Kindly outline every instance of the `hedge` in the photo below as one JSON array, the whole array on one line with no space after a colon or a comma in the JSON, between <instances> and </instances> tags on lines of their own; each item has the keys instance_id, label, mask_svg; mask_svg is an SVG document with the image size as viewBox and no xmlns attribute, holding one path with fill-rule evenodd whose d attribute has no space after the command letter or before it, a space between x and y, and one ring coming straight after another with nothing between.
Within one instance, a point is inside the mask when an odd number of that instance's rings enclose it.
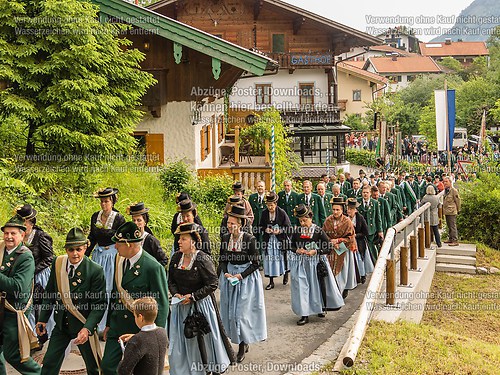
<instances>
[{"instance_id":1,"label":"hedge","mask_svg":"<svg viewBox=\"0 0 500 375\"><path fill-rule=\"evenodd\" d=\"M474 182L460 183L458 186L461 199L461 211L457 218L457 226L460 237L465 240L481 242L495 249L500 249L500 176L490 173L480 173Z\"/></svg>"}]
</instances>

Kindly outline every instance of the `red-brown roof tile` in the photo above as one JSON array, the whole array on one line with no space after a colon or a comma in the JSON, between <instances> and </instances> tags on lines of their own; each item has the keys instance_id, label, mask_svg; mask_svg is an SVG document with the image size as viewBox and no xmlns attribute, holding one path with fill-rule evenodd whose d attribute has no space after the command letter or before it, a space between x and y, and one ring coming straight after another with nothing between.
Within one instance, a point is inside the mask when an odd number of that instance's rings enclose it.
<instances>
[{"instance_id":1,"label":"red-brown roof tile","mask_svg":"<svg viewBox=\"0 0 500 375\"><path fill-rule=\"evenodd\" d=\"M365 67L367 67L371 63L377 73L381 74L396 73L440 73L442 71L436 63L431 57L415 55L417 56L405 57L398 57L394 61L392 57L374 57L367 60Z\"/></svg>"},{"instance_id":2,"label":"red-brown roof tile","mask_svg":"<svg viewBox=\"0 0 500 375\"><path fill-rule=\"evenodd\" d=\"M366 79L371 82L380 83L388 83L389 81L387 78L375 73L364 70L358 67L351 64L357 62L353 62L347 61L345 62L338 63L337 67L341 70L346 71L354 75L356 75Z\"/></svg>"},{"instance_id":3,"label":"red-brown roof tile","mask_svg":"<svg viewBox=\"0 0 500 375\"><path fill-rule=\"evenodd\" d=\"M452 43L447 45L445 42L429 43L419 42L421 55L434 57L461 56L484 56L489 55L489 53L485 43L483 42L450 42Z\"/></svg>"}]
</instances>

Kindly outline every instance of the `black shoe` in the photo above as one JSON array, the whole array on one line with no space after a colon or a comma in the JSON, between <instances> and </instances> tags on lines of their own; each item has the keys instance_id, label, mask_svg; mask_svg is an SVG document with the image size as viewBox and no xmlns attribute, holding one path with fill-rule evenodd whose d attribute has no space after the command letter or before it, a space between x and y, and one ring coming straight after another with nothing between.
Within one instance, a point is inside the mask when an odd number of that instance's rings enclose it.
<instances>
[{"instance_id":1,"label":"black shoe","mask_svg":"<svg viewBox=\"0 0 500 375\"><path fill-rule=\"evenodd\" d=\"M288 272L286 272L283 277L283 285L287 285L288 283L289 275L288 277Z\"/></svg>"},{"instance_id":2,"label":"black shoe","mask_svg":"<svg viewBox=\"0 0 500 375\"><path fill-rule=\"evenodd\" d=\"M310 321L309 320L307 316L302 316L300 320L298 322L297 320L297 325L301 326L306 324Z\"/></svg>"},{"instance_id":3,"label":"black shoe","mask_svg":"<svg viewBox=\"0 0 500 375\"><path fill-rule=\"evenodd\" d=\"M345 289L342 294L343 299L346 299L348 295L348 291L349 290Z\"/></svg>"},{"instance_id":4,"label":"black shoe","mask_svg":"<svg viewBox=\"0 0 500 375\"><path fill-rule=\"evenodd\" d=\"M366 281L366 276L361 276L361 284L364 284Z\"/></svg>"},{"instance_id":5,"label":"black shoe","mask_svg":"<svg viewBox=\"0 0 500 375\"><path fill-rule=\"evenodd\" d=\"M324 313L319 313L317 316L321 318L327 317L326 316L326 314Z\"/></svg>"},{"instance_id":6,"label":"black shoe","mask_svg":"<svg viewBox=\"0 0 500 375\"><path fill-rule=\"evenodd\" d=\"M239 350L237 354L237 362L240 363L245 359L245 353L247 353L249 349L249 345L244 343L240 343L239 346Z\"/></svg>"},{"instance_id":7,"label":"black shoe","mask_svg":"<svg viewBox=\"0 0 500 375\"><path fill-rule=\"evenodd\" d=\"M271 283L267 285L265 289L268 290L274 289L274 283Z\"/></svg>"}]
</instances>

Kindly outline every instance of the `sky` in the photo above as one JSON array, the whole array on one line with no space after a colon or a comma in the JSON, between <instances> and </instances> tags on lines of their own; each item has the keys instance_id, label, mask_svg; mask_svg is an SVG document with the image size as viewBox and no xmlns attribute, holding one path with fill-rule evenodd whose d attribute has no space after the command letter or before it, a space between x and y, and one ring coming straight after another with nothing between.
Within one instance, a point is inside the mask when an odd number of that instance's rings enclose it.
<instances>
[{"instance_id":1,"label":"sky","mask_svg":"<svg viewBox=\"0 0 500 375\"><path fill-rule=\"evenodd\" d=\"M474 0L453 0L449 1L437 0L399 1L356 0L352 1L324 0L283 0L287 2L361 31L374 35L381 30L385 31L390 26L406 25L412 27L420 40L425 42L443 33L443 29L452 27L461 11L471 4Z\"/></svg>"}]
</instances>

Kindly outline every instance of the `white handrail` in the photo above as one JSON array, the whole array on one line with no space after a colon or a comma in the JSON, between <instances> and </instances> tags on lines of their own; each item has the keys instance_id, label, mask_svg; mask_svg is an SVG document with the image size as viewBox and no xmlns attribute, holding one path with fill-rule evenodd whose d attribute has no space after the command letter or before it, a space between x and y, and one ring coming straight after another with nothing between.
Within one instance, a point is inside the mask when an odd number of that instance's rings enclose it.
<instances>
[{"instance_id":1,"label":"white handrail","mask_svg":"<svg viewBox=\"0 0 500 375\"><path fill-rule=\"evenodd\" d=\"M347 348L346 353L342 361L346 367L352 367L363 339L373 311L369 306L374 306L380 288L384 279L386 264L387 259L394 259L394 251L393 244L396 234L400 232L410 225L428 209L431 207L430 203L426 203L409 216L403 220L387 230L385 238L383 243L373 272L369 283L356 321L346 342ZM442 196L444 192L440 192L438 196Z\"/></svg>"}]
</instances>

